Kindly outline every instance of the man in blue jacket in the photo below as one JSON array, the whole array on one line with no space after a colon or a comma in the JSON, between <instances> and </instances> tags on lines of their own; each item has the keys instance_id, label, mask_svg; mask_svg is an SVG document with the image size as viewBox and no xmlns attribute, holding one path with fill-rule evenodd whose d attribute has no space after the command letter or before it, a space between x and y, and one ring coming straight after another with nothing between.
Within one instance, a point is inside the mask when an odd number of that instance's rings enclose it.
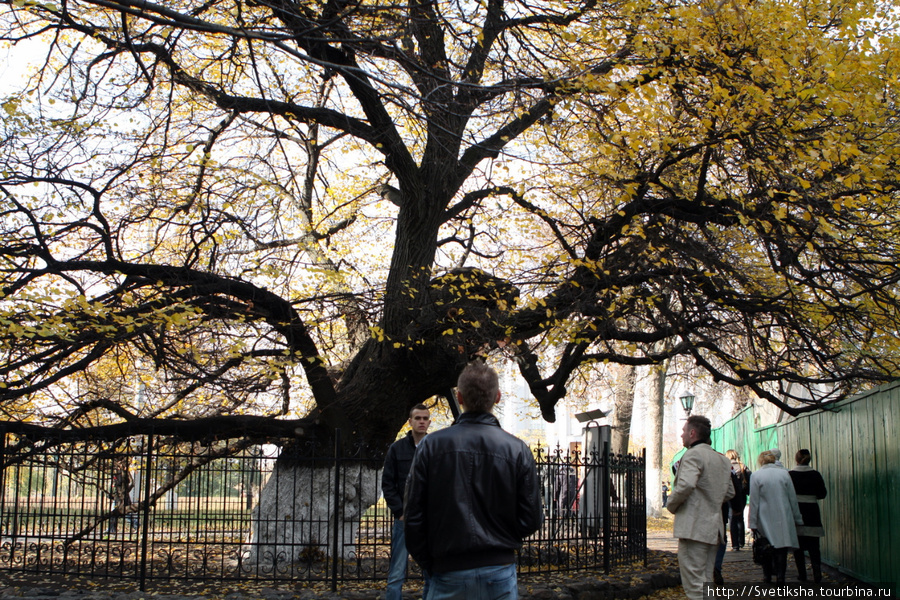
<instances>
[{"instance_id":1,"label":"man in blue jacket","mask_svg":"<svg viewBox=\"0 0 900 600\"><path fill-rule=\"evenodd\" d=\"M502 429L492 411L500 396L497 373L480 362L474 362L464 369L457 382L457 397L463 412L453 426L431 434L421 443L415 455L407 483L405 518L407 545L411 555L431 576L428 600L475 600L483 598L518 598L515 553L525 539L541 526L542 514L537 475L532 453L525 443Z\"/></svg>"},{"instance_id":2,"label":"man in blue jacket","mask_svg":"<svg viewBox=\"0 0 900 600\"><path fill-rule=\"evenodd\" d=\"M400 600L402 596L402 587L406 578L408 558L408 553L405 540L403 519L404 507L404 491L412 460L418 445L425 437L431 423L430 412L424 404L418 404L411 409L408 422L412 430L405 436L391 445L386 456L382 478L382 489L385 500L393 516L391 555L385 600ZM426 596L429 582L426 572L425 586Z\"/></svg>"}]
</instances>

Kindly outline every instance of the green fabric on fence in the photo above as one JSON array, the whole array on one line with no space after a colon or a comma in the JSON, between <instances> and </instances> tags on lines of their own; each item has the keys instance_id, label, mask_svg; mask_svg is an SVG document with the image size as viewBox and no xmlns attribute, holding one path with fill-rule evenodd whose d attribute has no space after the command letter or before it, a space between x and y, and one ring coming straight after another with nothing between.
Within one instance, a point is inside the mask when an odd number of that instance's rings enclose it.
<instances>
[{"instance_id":1,"label":"green fabric on fence","mask_svg":"<svg viewBox=\"0 0 900 600\"><path fill-rule=\"evenodd\" d=\"M722 453L729 449L737 450L743 462L754 472L758 467L757 458L762 451L778 447L782 453L782 463L789 469L795 466L794 457L797 450L805 447L812 452L812 467L821 472L829 494L820 504L826 534L822 542L822 561L862 581L890 584L895 595L900 594L900 513L895 506L900 490L900 437L896 433L900 428L900 382L894 382L828 406L823 410L803 414L774 425L758 428L757 414L753 407L747 407L711 433L713 448ZM682 457L683 449L673 457L672 465Z\"/></svg>"}]
</instances>

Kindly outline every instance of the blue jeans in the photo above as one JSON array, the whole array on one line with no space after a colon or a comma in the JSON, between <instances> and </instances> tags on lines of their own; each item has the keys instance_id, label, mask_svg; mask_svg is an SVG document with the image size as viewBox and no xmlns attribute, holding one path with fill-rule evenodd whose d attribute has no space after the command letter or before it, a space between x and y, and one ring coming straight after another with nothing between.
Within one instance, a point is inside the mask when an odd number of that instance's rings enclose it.
<instances>
[{"instance_id":1,"label":"blue jeans","mask_svg":"<svg viewBox=\"0 0 900 600\"><path fill-rule=\"evenodd\" d=\"M714 569L721 571L726 550L726 544L723 543L718 545L715 561Z\"/></svg>"},{"instance_id":2,"label":"blue jeans","mask_svg":"<svg viewBox=\"0 0 900 600\"><path fill-rule=\"evenodd\" d=\"M425 600L518 600L517 578L515 564L508 565L481 567L472 569L442 573L431 574L431 582L430 591Z\"/></svg>"},{"instance_id":3,"label":"blue jeans","mask_svg":"<svg viewBox=\"0 0 900 600\"><path fill-rule=\"evenodd\" d=\"M402 600L402 587L406 579L408 559L409 555L406 547L404 523L401 519L395 518L392 527L392 536L391 553L386 591L384 600ZM423 572L424 579L423 598L427 598L430 583L428 574Z\"/></svg>"}]
</instances>

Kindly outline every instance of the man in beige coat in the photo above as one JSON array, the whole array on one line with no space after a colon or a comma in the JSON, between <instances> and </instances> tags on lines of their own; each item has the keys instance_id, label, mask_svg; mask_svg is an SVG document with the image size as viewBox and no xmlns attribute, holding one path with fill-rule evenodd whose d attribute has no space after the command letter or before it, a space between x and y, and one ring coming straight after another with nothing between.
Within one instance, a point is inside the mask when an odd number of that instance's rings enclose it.
<instances>
[{"instance_id":1,"label":"man in beige coat","mask_svg":"<svg viewBox=\"0 0 900 600\"><path fill-rule=\"evenodd\" d=\"M703 596L703 583L712 582L716 553L719 543L726 543L722 514L722 504L733 497L735 492L731 479L731 465L727 457L713 450L710 445L711 424L707 418L699 415L691 415L683 428L682 441L687 450L680 460L666 508L675 515L673 536L679 539L678 556L682 582L686 595L693 600L700 600Z\"/></svg>"}]
</instances>

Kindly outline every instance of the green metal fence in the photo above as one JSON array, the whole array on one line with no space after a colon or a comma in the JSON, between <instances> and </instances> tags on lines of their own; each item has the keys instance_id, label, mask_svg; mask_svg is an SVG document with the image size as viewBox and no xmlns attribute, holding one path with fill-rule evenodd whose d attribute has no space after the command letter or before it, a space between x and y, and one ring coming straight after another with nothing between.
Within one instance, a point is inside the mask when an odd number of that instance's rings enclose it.
<instances>
[{"instance_id":1,"label":"green metal fence","mask_svg":"<svg viewBox=\"0 0 900 600\"><path fill-rule=\"evenodd\" d=\"M823 561L862 581L892 584L894 596L900 595L900 434L900 416L894 409L900 407L900 382L895 382L832 405L828 409L803 415L773 426L756 428L756 413L750 406L712 433L713 448L721 452L735 448L750 468L755 471L756 458L761 451L777 447L783 452L782 461L788 469L794 466L794 453L802 447L812 452L812 466L822 473L828 490L828 497L820 502L826 534L822 541Z\"/></svg>"}]
</instances>

